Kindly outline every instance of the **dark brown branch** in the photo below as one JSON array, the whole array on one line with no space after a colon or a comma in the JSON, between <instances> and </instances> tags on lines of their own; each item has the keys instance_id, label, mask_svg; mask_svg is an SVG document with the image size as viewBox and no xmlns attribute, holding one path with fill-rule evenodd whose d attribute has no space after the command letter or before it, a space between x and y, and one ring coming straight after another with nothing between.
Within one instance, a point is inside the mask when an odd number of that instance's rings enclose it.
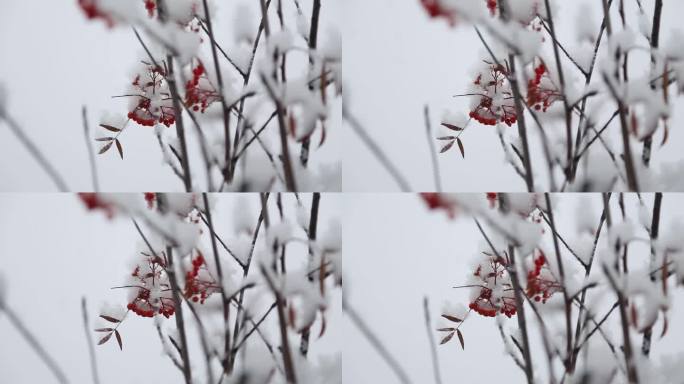
<instances>
[{"instance_id":1,"label":"dark brown branch","mask_svg":"<svg viewBox=\"0 0 684 384\"><path fill-rule=\"evenodd\" d=\"M225 292L221 261L219 257L218 249L216 241L216 234L213 225L207 194L203 193L202 195L207 219L207 226L209 227L211 238L212 249L216 266L218 278L221 288L221 295L223 308L224 330L224 360L221 364L225 367L229 367L232 354L231 353L231 340L229 319L230 315L230 304Z\"/></svg>"},{"instance_id":2,"label":"dark brown branch","mask_svg":"<svg viewBox=\"0 0 684 384\"><path fill-rule=\"evenodd\" d=\"M658 238L663 194L661 193L657 193L655 194L650 235L651 242L652 244ZM652 334L652 326L648 326L644 332L641 349L644 356L648 357L650 354ZM651 270L655 262L655 248L651 245ZM651 274L651 280L653 281L657 280L655 274Z\"/></svg>"},{"instance_id":3,"label":"dark brown branch","mask_svg":"<svg viewBox=\"0 0 684 384\"><path fill-rule=\"evenodd\" d=\"M663 5L663 0L656 0L655 5L653 21L652 26L652 31L650 41L652 51L658 48L659 44L659 40L661 25L661 17ZM652 135L649 135L644 141L642 155L642 160L646 167L650 165L652 145ZM655 62L655 57L652 55L652 62ZM655 89L655 83L651 86Z\"/></svg>"},{"instance_id":4,"label":"dark brown branch","mask_svg":"<svg viewBox=\"0 0 684 384\"><path fill-rule=\"evenodd\" d=\"M276 306L277 310L281 341L281 346L285 371L285 374L288 384L293 384L297 383L293 362L292 355L289 344L289 339L287 333L287 318L285 314L285 304L284 299L272 279L270 273L264 265L260 265L261 272L274 295L276 300Z\"/></svg>"}]
</instances>

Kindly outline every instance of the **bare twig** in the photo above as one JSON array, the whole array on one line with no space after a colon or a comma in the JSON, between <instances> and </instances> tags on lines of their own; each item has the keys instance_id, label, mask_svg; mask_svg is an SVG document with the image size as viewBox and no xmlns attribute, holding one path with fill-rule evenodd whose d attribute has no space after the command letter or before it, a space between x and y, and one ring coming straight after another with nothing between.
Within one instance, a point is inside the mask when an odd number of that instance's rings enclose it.
<instances>
[{"instance_id":1,"label":"bare twig","mask_svg":"<svg viewBox=\"0 0 684 384\"><path fill-rule=\"evenodd\" d=\"M404 192L409 192L411 188L405 178L389 159L387 156L379 146L368 134L356 117L349 112L346 106L343 103L343 117L349 124L362 141L376 158L385 168L392 177L403 193Z\"/></svg>"},{"instance_id":2,"label":"bare twig","mask_svg":"<svg viewBox=\"0 0 684 384\"><path fill-rule=\"evenodd\" d=\"M65 384L69 383L63 371L51 355L46 350L31 331L27 328L23 322L5 302L0 308L0 311L4 312L7 316L11 324L15 327L18 332L25 340L39 357L55 377L60 384Z\"/></svg>"},{"instance_id":3,"label":"bare twig","mask_svg":"<svg viewBox=\"0 0 684 384\"><path fill-rule=\"evenodd\" d=\"M99 192L99 185L95 157L91 142L89 124L88 125L87 110L85 104L82 108L82 115L84 130L84 135L86 143L86 147L88 152L89 157L89 161L91 169L91 175L93 186L95 192Z\"/></svg>"},{"instance_id":4,"label":"bare twig","mask_svg":"<svg viewBox=\"0 0 684 384\"><path fill-rule=\"evenodd\" d=\"M66 192L69 190L63 178L52 164L47 159L37 146L25 133L21 126L10 116L8 111L4 110L0 110L0 121L4 120L7 124L12 132L43 169L57 187L60 192Z\"/></svg>"},{"instance_id":5,"label":"bare twig","mask_svg":"<svg viewBox=\"0 0 684 384\"><path fill-rule=\"evenodd\" d=\"M429 304L427 296L423 298L423 306L425 319L426 329L430 346L431 355L432 359L434 376L436 384L440 384L442 383L435 343L432 330L430 313L429 308Z\"/></svg>"},{"instance_id":6,"label":"bare twig","mask_svg":"<svg viewBox=\"0 0 684 384\"><path fill-rule=\"evenodd\" d=\"M356 311L356 310L347 303L343 296L343 309L344 311L352 322L358 329L373 347L376 351L385 361L395 374L402 384L410 384L411 382L408 376L395 357L393 357L377 336L373 333L365 322Z\"/></svg>"},{"instance_id":7,"label":"bare twig","mask_svg":"<svg viewBox=\"0 0 684 384\"><path fill-rule=\"evenodd\" d=\"M82 315L87 344L88 344L88 351L90 359L91 370L92 378L94 384L98 384L100 383L98 371L97 366L97 362L93 344L89 322L89 318L87 309L86 298L82 296L81 303Z\"/></svg>"},{"instance_id":8,"label":"bare twig","mask_svg":"<svg viewBox=\"0 0 684 384\"><path fill-rule=\"evenodd\" d=\"M429 107L428 107L427 103L424 108L425 124L426 128L426 132L430 153L433 169L433 173L436 191L438 192L442 192L442 189L440 173L436 152L432 135L432 131L430 121Z\"/></svg>"}]
</instances>

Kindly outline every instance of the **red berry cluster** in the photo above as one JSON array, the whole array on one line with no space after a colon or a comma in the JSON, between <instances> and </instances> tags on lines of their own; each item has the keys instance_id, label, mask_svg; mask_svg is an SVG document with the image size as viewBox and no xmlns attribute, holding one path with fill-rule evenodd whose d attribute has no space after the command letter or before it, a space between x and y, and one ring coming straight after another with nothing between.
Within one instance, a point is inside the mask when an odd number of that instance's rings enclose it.
<instances>
[{"instance_id":1,"label":"red berry cluster","mask_svg":"<svg viewBox=\"0 0 684 384\"><path fill-rule=\"evenodd\" d=\"M501 65L490 64L488 68L487 78L484 78L483 73L480 73L474 82L476 93L481 99L475 105L469 116L484 125L496 125L497 120L510 126L517 121L517 117L512 94L507 78L508 74L508 70Z\"/></svg>"},{"instance_id":2,"label":"red berry cluster","mask_svg":"<svg viewBox=\"0 0 684 384\"><path fill-rule=\"evenodd\" d=\"M78 193L78 196L84 204L88 210L96 210L98 209L103 210L108 218L113 218L115 211L115 207L111 203L104 201L99 197L97 193Z\"/></svg>"},{"instance_id":3,"label":"red berry cluster","mask_svg":"<svg viewBox=\"0 0 684 384\"><path fill-rule=\"evenodd\" d=\"M492 16L496 14L497 6L497 0L486 0L487 2L487 8L489 9Z\"/></svg>"},{"instance_id":4,"label":"red berry cluster","mask_svg":"<svg viewBox=\"0 0 684 384\"><path fill-rule=\"evenodd\" d=\"M436 210L442 209L446 211L448 216L452 219L455 215L456 211L456 205L452 202L444 199L440 193L421 193L420 195L423 200L427 205L429 209Z\"/></svg>"},{"instance_id":5,"label":"red berry cluster","mask_svg":"<svg viewBox=\"0 0 684 384\"><path fill-rule=\"evenodd\" d=\"M97 7L97 0L78 0L78 4L85 14L88 19L102 19L110 29L112 27L116 24L111 16Z\"/></svg>"},{"instance_id":6,"label":"red berry cluster","mask_svg":"<svg viewBox=\"0 0 684 384\"><path fill-rule=\"evenodd\" d=\"M172 104L170 95L165 82L165 73L164 69L158 66L148 65L144 74L145 78L141 78L138 74L132 83L135 91L139 92L135 97L139 99L134 105L133 110L128 113L128 118L144 126L154 126L157 121L168 127L175 123L175 111ZM161 97L161 104L157 105L153 105L152 100L153 95Z\"/></svg>"},{"instance_id":7,"label":"red berry cluster","mask_svg":"<svg viewBox=\"0 0 684 384\"><path fill-rule=\"evenodd\" d=\"M152 209L156 200L156 194L152 192L145 192L144 194L144 198L147 203L148 208Z\"/></svg>"},{"instance_id":8,"label":"red berry cluster","mask_svg":"<svg viewBox=\"0 0 684 384\"><path fill-rule=\"evenodd\" d=\"M216 282L210 276L206 267L205 260L202 254L198 252L197 258L192 259L192 269L186 273L185 290L184 294L186 298L190 299L194 302L199 302L203 305L205 301L217 288ZM206 273L199 274L203 269Z\"/></svg>"},{"instance_id":9,"label":"red berry cluster","mask_svg":"<svg viewBox=\"0 0 684 384\"><path fill-rule=\"evenodd\" d=\"M527 104L536 110L543 110L545 113L551 104L560 98L559 92L553 87L545 65L542 61L534 70L534 77L528 81L527 100ZM547 80L542 83L544 78Z\"/></svg>"},{"instance_id":10,"label":"red berry cluster","mask_svg":"<svg viewBox=\"0 0 684 384\"><path fill-rule=\"evenodd\" d=\"M420 0L421 4L431 18L436 18L443 17L448 21L451 26L455 25L456 19L455 11L450 10L446 9L440 4L440 0Z\"/></svg>"},{"instance_id":11,"label":"red berry cluster","mask_svg":"<svg viewBox=\"0 0 684 384\"><path fill-rule=\"evenodd\" d=\"M157 313L168 318L174 314L175 310L175 306L171 292L171 288L168 282L168 276L165 271L166 262L161 258L156 256L146 256L146 263L142 265L144 269L139 264L134 270L131 275L137 285L131 285L138 289L135 297L126 307L141 317L152 317ZM152 295L152 288L156 294Z\"/></svg>"},{"instance_id":12,"label":"red berry cluster","mask_svg":"<svg viewBox=\"0 0 684 384\"><path fill-rule=\"evenodd\" d=\"M195 111L200 111L204 113L207 107L212 103L220 99L220 95L209 81L206 75L206 71L201 61L197 60L197 66L192 69L192 78L186 84L186 98L185 102L187 106Z\"/></svg>"},{"instance_id":13,"label":"red berry cluster","mask_svg":"<svg viewBox=\"0 0 684 384\"><path fill-rule=\"evenodd\" d=\"M480 290L478 295L469 305L470 309L485 317L494 317L499 312L505 315L509 318L516 314L517 310L515 303L515 299L512 293L512 288L506 270L506 264L505 260L494 257L489 257L489 272L485 272L480 264L473 275L477 277L481 281L481 285L478 286ZM493 288L500 285L504 293L500 298L492 299Z\"/></svg>"},{"instance_id":14,"label":"red berry cluster","mask_svg":"<svg viewBox=\"0 0 684 384\"><path fill-rule=\"evenodd\" d=\"M150 18L154 17L154 15L156 8L156 2L153 0L144 0L145 7L147 11Z\"/></svg>"},{"instance_id":15,"label":"red berry cluster","mask_svg":"<svg viewBox=\"0 0 684 384\"><path fill-rule=\"evenodd\" d=\"M494 192L490 192L486 193L487 200L489 201L490 207L490 208L494 208L496 204L496 202L498 198L498 194Z\"/></svg>"},{"instance_id":16,"label":"red berry cluster","mask_svg":"<svg viewBox=\"0 0 684 384\"><path fill-rule=\"evenodd\" d=\"M527 295L532 298L537 302L545 303L554 293L561 290L561 286L552 276L548 267L547 261L543 252L540 250L538 255L534 260L534 268L528 272L527 281Z\"/></svg>"}]
</instances>

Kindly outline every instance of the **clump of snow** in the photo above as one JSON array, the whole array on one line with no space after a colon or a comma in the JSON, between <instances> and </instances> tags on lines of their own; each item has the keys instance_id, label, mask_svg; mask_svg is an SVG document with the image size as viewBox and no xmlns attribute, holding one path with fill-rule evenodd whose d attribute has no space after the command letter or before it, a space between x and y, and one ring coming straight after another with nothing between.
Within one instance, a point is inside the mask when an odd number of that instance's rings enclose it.
<instances>
[{"instance_id":1,"label":"clump of snow","mask_svg":"<svg viewBox=\"0 0 684 384\"><path fill-rule=\"evenodd\" d=\"M673 30L668 39L663 47L663 51L666 57L671 60L684 60L684 32L680 29Z\"/></svg>"},{"instance_id":2,"label":"clump of snow","mask_svg":"<svg viewBox=\"0 0 684 384\"><path fill-rule=\"evenodd\" d=\"M598 34L597 25L594 15L594 11L588 3L582 3L579 8L576 18L576 37L579 42L586 42L593 44Z\"/></svg>"},{"instance_id":3,"label":"clump of snow","mask_svg":"<svg viewBox=\"0 0 684 384\"><path fill-rule=\"evenodd\" d=\"M245 3L240 3L234 8L233 19L233 31L236 44L244 42L251 45L255 39L256 27L254 21L254 15L250 7Z\"/></svg>"}]
</instances>

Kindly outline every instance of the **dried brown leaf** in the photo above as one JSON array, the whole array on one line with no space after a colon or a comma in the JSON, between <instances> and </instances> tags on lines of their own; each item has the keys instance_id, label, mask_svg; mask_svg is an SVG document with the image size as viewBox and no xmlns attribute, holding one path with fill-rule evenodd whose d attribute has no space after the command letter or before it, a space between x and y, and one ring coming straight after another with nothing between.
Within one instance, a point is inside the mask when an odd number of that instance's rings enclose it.
<instances>
[{"instance_id":1,"label":"dried brown leaf","mask_svg":"<svg viewBox=\"0 0 684 384\"><path fill-rule=\"evenodd\" d=\"M113 141L110 141L102 147L98 153L98 154L102 154L109 150L111 147L113 143Z\"/></svg>"},{"instance_id":2,"label":"dried brown leaf","mask_svg":"<svg viewBox=\"0 0 684 384\"><path fill-rule=\"evenodd\" d=\"M99 328L94 330L96 331L94 332L109 332L113 331L113 328Z\"/></svg>"},{"instance_id":3,"label":"dried brown leaf","mask_svg":"<svg viewBox=\"0 0 684 384\"><path fill-rule=\"evenodd\" d=\"M107 315L100 315L101 319L102 317L103 319L113 323L118 323L121 321L117 319Z\"/></svg>"},{"instance_id":4,"label":"dried brown leaf","mask_svg":"<svg viewBox=\"0 0 684 384\"><path fill-rule=\"evenodd\" d=\"M101 138L96 138L95 141L103 142L106 141L111 141L115 139L111 137L103 137Z\"/></svg>"},{"instance_id":5,"label":"dried brown leaf","mask_svg":"<svg viewBox=\"0 0 684 384\"><path fill-rule=\"evenodd\" d=\"M440 150L440 153L443 153L447 151L454 145L454 141L452 141L448 143Z\"/></svg>"},{"instance_id":6,"label":"dried brown leaf","mask_svg":"<svg viewBox=\"0 0 684 384\"><path fill-rule=\"evenodd\" d=\"M462 319L459 318L451 315L443 314L442 313L442 317L448 320L458 323L462 322Z\"/></svg>"},{"instance_id":7,"label":"dried brown leaf","mask_svg":"<svg viewBox=\"0 0 684 384\"><path fill-rule=\"evenodd\" d=\"M441 328L437 329L437 331L446 332L451 332L455 331L455 328L449 327L445 327L447 328Z\"/></svg>"},{"instance_id":8,"label":"dried brown leaf","mask_svg":"<svg viewBox=\"0 0 684 384\"><path fill-rule=\"evenodd\" d=\"M464 340L462 332L461 333L460 329L457 329L458 338L462 348L464 351Z\"/></svg>"},{"instance_id":9,"label":"dried brown leaf","mask_svg":"<svg viewBox=\"0 0 684 384\"><path fill-rule=\"evenodd\" d=\"M114 332L118 343L120 348L121 351L122 349L122 340L119 332L117 331L119 330L115 330Z\"/></svg>"},{"instance_id":10,"label":"dried brown leaf","mask_svg":"<svg viewBox=\"0 0 684 384\"><path fill-rule=\"evenodd\" d=\"M452 124L446 123L441 123L441 125L451 130L457 131L461 131L464 129L462 128Z\"/></svg>"},{"instance_id":11,"label":"dried brown leaf","mask_svg":"<svg viewBox=\"0 0 684 384\"><path fill-rule=\"evenodd\" d=\"M464 146L460 138L457 138L457 140L458 146L463 158L465 158L464 150Z\"/></svg>"},{"instance_id":12,"label":"dried brown leaf","mask_svg":"<svg viewBox=\"0 0 684 384\"><path fill-rule=\"evenodd\" d=\"M104 124L100 124L100 128L101 127L107 130L114 132L120 132L121 130L121 129L114 127L110 125Z\"/></svg>"},{"instance_id":13,"label":"dried brown leaf","mask_svg":"<svg viewBox=\"0 0 684 384\"><path fill-rule=\"evenodd\" d=\"M98 345L101 345L105 343L111 338L112 334L113 333L109 333L101 339L98 343Z\"/></svg>"},{"instance_id":14,"label":"dried brown leaf","mask_svg":"<svg viewBox=\"0 0 684 384\"><path fill-rule=\"evenodd\" d=\"M438 137L437 140L453 140L457 138L454 136L440 136L442 137Z\"/></svg>"},{"instance_id":15,"label":"dried brown leaf","mask_svg":"<svg viewBox=\"0 0 684 384\"><path fill-rule=\"evenodd\" d=\"M115 139L116 146L122 160L123 160L123 149L121 144L119 140L117 139Z\"/></svg>"},{"instance_id":16,"label":"dried brown leaf","mask_svg":"<svg viewBox=\"0 0 684 384\"><path fill-rule=\"evenodd\" d=\"M440 345L444 344L451 340L451 339L454 335L454 333L452 332L447 335L441 340Z\"/></svg>"}]
</instances>

